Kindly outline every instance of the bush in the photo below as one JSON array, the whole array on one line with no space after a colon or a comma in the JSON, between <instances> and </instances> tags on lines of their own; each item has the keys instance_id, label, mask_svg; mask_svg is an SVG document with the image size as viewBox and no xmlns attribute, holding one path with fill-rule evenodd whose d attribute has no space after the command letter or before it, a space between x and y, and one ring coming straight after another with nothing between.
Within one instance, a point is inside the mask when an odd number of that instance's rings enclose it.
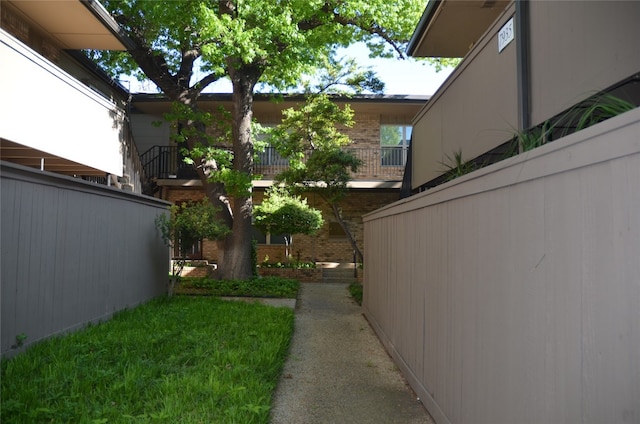
<instances>
[{"instance_id":1,"label":"bush","mask_svg":"<svg viewBox=\"0 0 640 424\"><path fill-rule=\"evenodd\" d=\"M186 289L198 289L201 294L216 296L268 297L287 298L296 298L300 283L296 280L270 276L259 278L253 278L246 280L216 280L208 278L182 278L180 287Z\"/></svg>"}]
</instances>

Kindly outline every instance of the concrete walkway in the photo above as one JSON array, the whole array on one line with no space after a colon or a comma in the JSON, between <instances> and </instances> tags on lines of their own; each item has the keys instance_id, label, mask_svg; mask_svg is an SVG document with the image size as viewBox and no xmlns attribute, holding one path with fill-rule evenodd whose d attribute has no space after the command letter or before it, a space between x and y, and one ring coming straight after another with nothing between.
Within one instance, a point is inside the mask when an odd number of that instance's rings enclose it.
<instances>
[{"instance_id":1,"label":"concrete walkway","mask_svg":"<svg viewBox=\"0 0 640 424\"><path fill-rule=\"evenodd\" d=\"M362 314L361 309L349 296L346 283L302 283L296 310L295 330L288 358L275 395L271 416L271 424L372 423L389 424L393 423L412 424L434 423L431 418L406 383Z\"/></svg>"}]
</instances>

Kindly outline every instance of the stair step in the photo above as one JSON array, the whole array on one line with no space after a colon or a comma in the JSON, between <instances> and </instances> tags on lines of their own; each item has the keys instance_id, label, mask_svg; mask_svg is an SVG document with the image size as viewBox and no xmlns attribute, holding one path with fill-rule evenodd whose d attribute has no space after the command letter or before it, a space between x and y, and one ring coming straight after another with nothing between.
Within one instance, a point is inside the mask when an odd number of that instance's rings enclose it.
<instances>
[{"instance_id":1,"label":"stair step","mask_svg":"<svg viewBox=\"0 0 640 424\"><path fill-rule=\"evenodd\" d=\"M353 269L323 269L322 272L323 277L328 278L334 278L351 277L355 274Z\"/></svg>"}]
</instances>

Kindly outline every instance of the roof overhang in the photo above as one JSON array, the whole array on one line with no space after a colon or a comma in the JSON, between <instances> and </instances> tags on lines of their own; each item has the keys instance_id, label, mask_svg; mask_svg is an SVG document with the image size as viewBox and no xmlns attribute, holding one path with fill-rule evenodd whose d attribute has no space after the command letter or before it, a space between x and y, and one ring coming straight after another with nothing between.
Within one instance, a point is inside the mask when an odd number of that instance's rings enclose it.
<instances>
[{"instance_id":1,"label":"roof overhang","mask_svg":"<svg viewBox=\"0 0 640 424\"><path fill-rule=\"evenodd\" d=\"M464 57L471 48L511 2L510 0L429 0L426 8L410 41L407 50L408 55L416 57L443 57L447 58Z\"/></svg>"},{"instance_id":2,"label":"roof overhang","mask_svg":"<svg viewBox=\"0 0 640 424\"><path fill-rule=\"evenodd\" d=\"M117 23L98 1L94 0L3 0L3 7L8 6L15 10L27 20L57 41L63 49L76 50L86 49L105 50L126 50L128 41Z\"/></svg>"},{"instance_id":3,"label":"roof overhang","mask_svg":"<svg viewBox=\"0 0 640 424\"><path fill-rule=\"evenodd\" d=\"M378 190L400 190L402 182L398 181L370 180L352 180L347 183L347 188L358 190L369 190L373 189ZM158 179L156 182L158 186L171 187L193 188L194 187L198 188L202 186L202 182L198 180L166 179ZM273 180L268 179L264 180L253 180L253 187L257 189L265 189L271 187L276 182Z\"/></svg>"},{"instance_id":4,"label":"roof overhang","mask_svg":"<svg viewBox=\"0 0 640 424\"><path fill-rule=\"evenodd\" d=\"M426 95L351 95L347 96L335 95L331 97L333 101L340 104L347 103L358 113L378 113L382 111L399 115L406 114L413 116L431 97ZM256 93L254 97L253 110L255 116L288 108L305 101L304 95L291 94L279 95ZM163 94L153 94L141 93L132 95L132 104L134 111L159 116L170 111L171 101ZM215 111L221 105L231 110L233 96L229 93L203 93L198 98L198 106L205 110Z\"/></svg>"},{"instance_id":5,"label":"roof overhang","mask_svg":"<svg viewBox=\"0 0 640 424\"><path fill-rule=\"evenodd\" d=\"M77 175L86 176L106 176L105 171L94 168L45 152L0 138L0 159L4 161L15 163L32 168L43 169L50 172L58 173L73 176Z\"/></svg>"}]
</instances>

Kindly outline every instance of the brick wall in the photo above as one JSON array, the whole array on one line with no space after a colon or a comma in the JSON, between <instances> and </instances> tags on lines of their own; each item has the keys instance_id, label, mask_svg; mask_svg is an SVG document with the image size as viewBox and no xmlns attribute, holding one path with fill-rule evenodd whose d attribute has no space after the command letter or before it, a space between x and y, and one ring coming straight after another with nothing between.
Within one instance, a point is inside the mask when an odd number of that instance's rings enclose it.
<instances>
[{"instance_id":1,"label":"brick wall","mask_svg":"<svg viewBox=\"0 0 640 424\"><path fill-rule=\"evenodd\" d=\"M311 194L307 198L310 206L321 209L325 223L318 233L312 236L294 235L290 253L295 260L321 262L353 262L353 252L347 237L332 237L329 233L329 226L331 222L336 222L333 212L318 196ZM389 190L352 190L341 202L344 217L357 241L359 247L363 251L363 228L362 215L373 211L398 199L398 192ZM175 188L171 189L165 188L167 192L167 199L172 202L203 199L204 194L200 188ZM270 262L285 261L285 245L269 245L259 244L258 249L258 262L262 262L268 254ZM205 240L203 244L203 258L213 262L217 261L217 242ZM254 196L254 202L261 202L263 197L263 191L255 191Z\"/></svg>"},{"instance_id":2,"label":"brick wall","mask_svg":"<svg viewBox=\"0 0 640 424\"><path fill-rule=\"evenodd\" d=\"M308 204L322 211L325 223L321 230L314 236L294 235L290 253L294 260L329 262L353 262L353 250L347 237L337 237L329 235L329 225L338 222L329 207L318 197L310 194L308 200ZM362 215L398 200L399 191L372 189L370 190L352 190L341 203L343 215L356 239L358 245L363 251L363 230ZM355 123L353 127L341 129L354 141L350 147L377 149L380 145L380 126L382 120L398 124L410 124L412 116L394 117L390 120L388 116L381 114L392 112L391 110L378 113L357 113L354 117ZM185 188L164 186L162 197L172 202L203 199L204 194L200 187ZM267 255L270 262L286 261L285 245L269 245L259 244L258 249L258 262L262 262ZM402 168L396 168L393 175L357 175L357 178L367 180L400 180L402 176ZM203 245L203 258L215 262L217 258L217 243L204 240ZM263 190L254 190L254 203L262 202ZM369 160L380 161L380 156L374 156Z\"/></svg>"},{"instance_id":3,"label":"brick wall","mask_svg":"<svg viewBox=\"0 0 640 424\"><path fill-rule=\"evenodd\" d=\"M371 114L359 114L354 115L355 125L351 128L344 128L343 132L350 137L353 143L350 147L368 147L375 148L380 146L380 116Z\"/></svg>"}]
</instances>

